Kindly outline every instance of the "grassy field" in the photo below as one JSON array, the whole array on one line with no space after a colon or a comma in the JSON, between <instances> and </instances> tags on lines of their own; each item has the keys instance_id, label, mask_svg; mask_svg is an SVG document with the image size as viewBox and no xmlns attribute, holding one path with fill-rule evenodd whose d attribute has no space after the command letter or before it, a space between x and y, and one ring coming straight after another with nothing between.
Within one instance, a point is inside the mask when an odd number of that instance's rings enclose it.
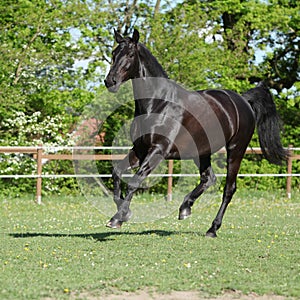
<instances>
[{"instance_id":1,"label":"grassy field","mask_svg":"<svg viewBox=\"0 0 300 300\"><path fill-rule=\"evenodd\" d=\"M107 217L100 214L94 206L83 197L72 198L64 197L43 198L43 205L38 206L29 198L1 200L0 221L1 242L0 253L0 299L70 299L96 298L101 295L125 291L134 292L142 290L164 293L175 291L198 291L209 297L218 295L225 291L240 291L245 294L253 292L259 295L269 294L300 298L300 195L295 192L292 200L287 200L282 193L238 191L225 216L224 222L217 239L204 238L204 235L217 211L219 205L218 201L201 202L193 209L193 214L188 220L177 221L177 211L165 218L147 223L126 223L121 230L115 231L105 227Z\"/></svg>"}]
</instances>

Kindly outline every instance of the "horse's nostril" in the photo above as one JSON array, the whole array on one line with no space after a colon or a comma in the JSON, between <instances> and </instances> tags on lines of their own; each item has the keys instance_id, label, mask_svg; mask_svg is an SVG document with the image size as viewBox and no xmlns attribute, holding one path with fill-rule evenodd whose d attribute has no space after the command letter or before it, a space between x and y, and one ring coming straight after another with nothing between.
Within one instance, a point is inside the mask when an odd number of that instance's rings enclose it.
<instances>
[{"instance_id":1,"label":"horse's nostril","mask_svg":"<svg viewBox=\"0 0 300 300\"><path fill-rule=\"evenodd\" d=\"M113 86L114 84L115 86L117 82L116 82L115 78L107 78L109 79L105 79L104 82L104 83L107 88Z\"/></svg>"},{"instance_id":2,"label":"horse's nostril","mask_svg":"<svg viewBox=\"0 0 300 300\"><path fill-rule=\"evenodd\" d=\"M117 83L115 78L112 78L112 81L113 85L117 85L115 84Z\"/></svg>"}]
</instances>

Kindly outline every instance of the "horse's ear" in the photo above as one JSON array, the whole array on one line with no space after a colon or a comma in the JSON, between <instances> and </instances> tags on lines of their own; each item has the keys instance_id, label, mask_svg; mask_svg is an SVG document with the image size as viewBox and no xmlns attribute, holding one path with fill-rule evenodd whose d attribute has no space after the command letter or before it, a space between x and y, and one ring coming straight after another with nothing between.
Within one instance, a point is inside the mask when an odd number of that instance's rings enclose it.
<instances>
[{"instance_id":1,"label":"horse's ear","mask_svg":"<svg viewBox=\"0 0 300 300\"><path fill-rule=\"evenodd\" d=\"M114 32L115 40L117 43L120 43L125 40L124 39L121 35L122 34L119 34L114 28Z\"/></svg>"},{"instance_id":2,"label":"horse's ear","mask_svg":"<svg viewBox=\"0 0 300 300\"><path fill-rule=\"evenodd\" d=\"M132 35L132 40L136 45L138 43L139 39L139 34L138 30L134 29L133 36Z\"/></svg>"}]
</instances>

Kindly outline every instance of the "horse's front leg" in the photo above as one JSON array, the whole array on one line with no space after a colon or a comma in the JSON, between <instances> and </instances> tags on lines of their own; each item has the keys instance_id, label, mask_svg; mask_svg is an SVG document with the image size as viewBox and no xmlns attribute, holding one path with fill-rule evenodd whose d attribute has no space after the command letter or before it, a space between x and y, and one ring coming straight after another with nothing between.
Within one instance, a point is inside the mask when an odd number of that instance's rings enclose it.
<instances>
[{"instance_id":1,"label":"horse's front leg","mask_svg":"<svg viewBox=\"0 0 300 300\"><path fill-rule=\"evenodd\" d=\"M125 158L114 167L112 174L114 190L114 201L117 205L118 206L120 205L120 201L124 198L122 196L121 185L121 177L125 170L133 169L139 166L139 160L136 155L133 149L132 148Z\"/></svg>"},{"instance_id":2,"label":"horse's front leg","mask_svg":"<svg viewBox=\"0 0 300 300\"><path fill-rule=\"evenodd\" d=\"M127 191L126 195L124 199L120 198L117 202L118 210L117 212L111 219L107 224L107 227L116 228L120 228L122 225L122 223L128 221L131 215L131 212L129 208L131 200L135 191L136 191L142 182L151 172L164 158L159 148L154 147L150 149L147 155L141 164L140 168L129 182ZM116 191L116 196L120 192ZM117 181L115 186L117 188Z\"/></svg>"},{"instance_id":3,"label":"horse's front leg","mask_svg":"<svg viewBox=\"0 0 300 300\"><path fill-rule=\"evenodd\" d=\"M124 172L124 171L135 168L139 166L139 160L136 155L134 151L135 150L130 150L130 151L126 157L119 163L114 167L112 174L114 190L113 195L113 199L117 206L118 211L121 204L124 199L122 195L121 184L121 177ZM126 216L127 220L125 221L128 221L131 215L131 214L130 210L128 216Z\"/></svg>"}]
</instances>

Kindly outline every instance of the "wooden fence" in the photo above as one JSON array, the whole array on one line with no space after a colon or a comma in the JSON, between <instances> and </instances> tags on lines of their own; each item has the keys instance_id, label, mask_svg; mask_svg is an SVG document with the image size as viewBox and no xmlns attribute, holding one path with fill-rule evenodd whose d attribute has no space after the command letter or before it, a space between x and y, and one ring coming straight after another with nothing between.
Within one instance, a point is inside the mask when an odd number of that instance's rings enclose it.
<instances>
[{"instance_id":1,"label":"wooden fence","mask_svg":"<svg viewBox=\"0 0 300 300\"><path fill-rule=\"evenodd\" d=\"M14 175L1 175L0 178L36 178L36 200L38 204L41 204L42 188L42 177L77 177L78 175L69 174L61 175L44 175L42 172L42 159L53 160L122 160L125 156L125 154L58 154L60 153L52 154L48 154L43 150L47 149L41 146L33 147L10 147L0 146L0 153L16 153L31 154L37 162L37 173L30 175L22 175L18 174ZM293 160L300 160L300 155L295 154L294 151L299 151L300 148L294 148L291 144L288 149L289 152L289 156L287 164L287 173L283 174L240 174L237 176L243 177L250 176L255 177L264 176L277 177L279 176L286 177L286 194L288 198L291 198L292 177L300 176L300 174L292 174L292 166ZM172 200L172 190L173 176L177 176L180 174L173 174L173 160L168 160L168 175L160 174L168 177L168 199ZM87 150L91 151L94 150L117 149L129 149L129 147L57 147L57 150ZM248 148L245 154L262 154L261 148ZM226 153L226 149L222 149L217 152L220 153ZM99 173L98 177L102 177Z\"/></svg>"}]
</instances>

